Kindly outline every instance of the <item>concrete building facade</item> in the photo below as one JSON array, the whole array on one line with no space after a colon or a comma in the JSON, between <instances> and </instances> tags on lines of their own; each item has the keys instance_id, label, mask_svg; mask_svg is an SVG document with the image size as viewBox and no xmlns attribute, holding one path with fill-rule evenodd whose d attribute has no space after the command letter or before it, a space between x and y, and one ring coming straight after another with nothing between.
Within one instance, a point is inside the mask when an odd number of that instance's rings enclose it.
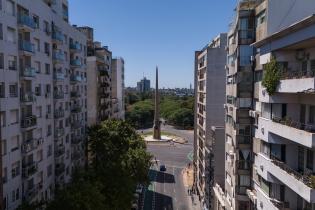
<instances>
[{"instance_id":1,"label":"concrete building facade","mask_svg":"<svg viewBox=\"0 0 315 210\"><path fill-rule=\"evenodd\" d=\"M125 72L124 65L124 59L120 57L118 57L113 59L112 60L111 83L111 88L112 108L112 117L115 119L125 119L125 107L124 90L125 86L124 81L124 70Z\"/></svg>"},{"instance_id":2,"label":"concrete building facade","mask_svg":"<svg viewBox=\"0 0 315 210\"><path fill-rule=\"evenodd\" d=\"M212 188L210 180L205 180L210 176L210 171L214 169L213 165L211 165L212 147L212 135L211 126L224 126L224 109L223 105L225 100L225 80L226 76L225 74L226 54L225 50L227 35L222 33L220 34L201 51L196 52L195 69L195 85L196 95L195 102L196 106L195 113L195 129L194 150L195 158L194 162L195 176L195 181L194 186L198 193L200 200L203 201L205 208L209 209L211 205L211 194ZM222 138L220 141L225 141Z\"/></svg>"},{"instance_id":3,"label":"concrete building facade","mask_svg":"<svg viewBox=\"0 0 315 210\"><path fill-rule=\"evenodd\" d=\"M53 1L47 0L25 0L21 1L7 0L2 0L0 5L0 108L1 128L3 195L3 209L14 209L24 201L47 200L52 198L56 187L61 186L70 180L73 168L85 164L84 150L85 130L87 113L86 94L86 70L85 66L86 54L86 37L68 23L68 2L64 0Z\"/></svg>"},{"instance_id":4,"label":"concrete building facade","mask_svg":"<svg viewBox=\"0 0 315 210\"><path fill-rule=\"evenodd\" d=\"M144 93L150 91L150 80L148 80L145 76L143 79L138 82L137 83L137 91L141 93Z\"/></svg>"}]
</instances>

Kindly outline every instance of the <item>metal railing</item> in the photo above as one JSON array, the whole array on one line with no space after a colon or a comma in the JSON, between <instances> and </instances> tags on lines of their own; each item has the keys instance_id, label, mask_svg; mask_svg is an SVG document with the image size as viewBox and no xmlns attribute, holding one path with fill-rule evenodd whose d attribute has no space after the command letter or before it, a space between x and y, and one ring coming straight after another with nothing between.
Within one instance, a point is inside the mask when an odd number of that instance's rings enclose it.
<instances>
[{"instance_id":1,"label":"metal railing","mask_svg":"<svg viewBox=\"0 0 315 210\"><path fill-rule=\"evenodd\" d=\"M29 16L24 14L20 14L18 17L18 24L26 26L31 28L34 29L36 28L36 24L33 19L33 18Z\"/></svg>"},{"instance_id":2,"label":"metal railing","mask_svg":"<svg viewBox=\"0 0 315 210\"><path fill-rule=\"evenodd\" d=\"M79 43L71 43L70 42L69 47L71 50L81 51L81 47Z\"/></svg>"},{"instance_id":3,"label":"metal railing","mask_svg":"<svg viewBox=\"0 0 315 210\"><path fill-rule=\"evenodd\" d=\"M59 31L53 31L52 34L52 39L57 41L62 42L64 41L64 37L62 33Z\"/></svg>"},{"instance_id":4,"label":"metal railing","mask_svg":"<svg viewBox=\"0 0 315 210\"><path fill-rule=\"evenodd\" d=\"M31 116L22 117L21 124L21 128L26 128L34 126L37 124L37 117L34 115L29 115Z\"/></svg>"},{"instance_id":5,"label":"metal railing","mask_svg":"<svg viewBox=\"0 0 315 210\"><path fill-rule=\"evenodd\" d=\"M61 118L65 116L65 111L62 109L58 109L54 111L54 118L57 119Z\"/></svg>"},{"instance_id":6,"label":"metal railing","mask_svg":"<svg viewBox=\"0 0 315 210\"><path fill-rule=\"evenodd\" d=\"M272 119L272 121L278 123L291 127L301 130L307 131L308 132L315 133L315 125L310 124L306 124L299 122L293 120L289 118L281 118L273 116Z\"/></svg>"},{"instance_id":7,"label":"metal railing","mask_svg":"<svg viewBox=\"0 0 315 210\"><path fill-rule=\"evenodd\" d=\"M64 80L65 76L64 73L60 72L55 72L54 75L54 79L57 80Z\"/></svg>"},{"instance_id":8,"label":"metal railing","mask_svg":"<svg viewBox=\"0 0 315 210\"><path fill-rule=\"evenodd\" d=\"M19 49L23 51L32 52L30 53L35 53L35 45L30 42L31 41L23 40L19 40Z\"/></svg>"},{"instance_id":9,"label":"metal railing","mask_svg":"<svg viewBox=\"0 0 315 210\"><path fill-rule=\"evenodd\" d=\"M36 100L36 95L32 92L21 92L20 99L20 101L26 103L31 102L35 102Z\"/></svg>"},{"instance_id":10,"label":"metal railing","mask_svg":"<svg viewBox=\"0 0 315 210\"><path fill-rule=\"evenodd\" d=\"M294 70L296 71L289 70L285 70L287 71L282 71L281 74L280 78L281 80L290 79L295 79L306 78L310 78L315 77L315 71L310 71Z\"/></svg>"},{"instance_id":11,"label":"metal railing","mask_svg":"<svg viewBox=\"0 0 315 210\"><path fill-rule=\"evenodd\" d=\"M63 145L58 145L60 146L56 146L55 149L55 157L59 157L64 154L65 154L65 146Z\"/></svg>"},{"instance_id":12,"label":"metal railing","mask_svg":"<svg viewBox=\"0 0 315 210\"><path fill-rule=\"evenodd\" d=\"M21 72L21 76L26 77L34 77L36 76L36 72L35 68L31 67L22 67Z\"/></svg>"},{"instance_id":13,"label":"metal railing","mask_svg":"<svg viewBox=\"0 0 315 210\"><path fill-rule=\"evenodd\" d=\"M78 67L82 65L81 60L77 59L71 59L70 64L70 65Z\"/></svg>"},{"instance_id":14,"label":"metal railing","mask_svg":"<svg viewBox=\"0 0 315 210\"><path fill-rule=\"evenodd\" d=\"M43 139L41 138L37 139L34 139L28 140L23 143L21 147L22 153L26 153L25 154L30 152L36 149L37 149L37 147L43 143Z\"/></svg>"},{"instance_id":15,"label":"metal railing","mask_svg":"<svg viewBox=\"0 0 315 210\"><path fill-rule=\"evenodd\" d=\"M54 134L55 137L58 138L64 135L65 133L65 132L64 128L56 128Z\"/></svg>"},{"instance_id":16,"label":"metal railing","mask_svg":"<svg viewBox=\"0 0 315 210\"><path fill-rule=\"evenodd\" d=\"M34 162L22 164L22 176L25 178L27 178L31 176L37 172L38 165L37 163L33 161Z\"/></svg>"},{"instance_id":17,"label":"metal railing","mask_svg":"<svg viewBox=\"0 0 315 210\"><path fill-rule=\"evenodd\" d=\"M71 90L70 95L72 98L77 98L81 96L80 92L77 90L73 91L72 92Z\"/></svg>"},{"instance_id":18,"label":"metal railing","mask_svg":"<svg viewBox=\"0 0 315 210\"><path fill-rule=\"evenodd\" d=\"M75 106L74 104L71 108L71 112L76 113L81 112L81 106L77 104Z\"/></svg>"},{"instance_id":19,"label":"metal railing","mask_svg":"<svg viewBox=\"0 0 315 210\"><path fill-rule=\"evenodd\" d=\"M54 99L63 99L64 97L64 92L60 91L54 91Z\"/></svg>"}]
</instances>

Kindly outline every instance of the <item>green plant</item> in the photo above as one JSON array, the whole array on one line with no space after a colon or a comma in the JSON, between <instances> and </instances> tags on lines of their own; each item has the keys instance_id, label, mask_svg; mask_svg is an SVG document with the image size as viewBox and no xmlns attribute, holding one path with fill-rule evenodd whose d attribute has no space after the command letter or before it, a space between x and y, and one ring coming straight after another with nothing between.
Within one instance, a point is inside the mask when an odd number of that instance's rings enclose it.
<instances>
[{"instance_id":1,"label":"green plant","mask_svg":"<svg viewBox=\"0 0 315 210\"><path fill-rule=\"evenodd\" d=\"M272 58L269 63L267 63L264 67L264 74L262 82L262 85L267 88L266 89L269 95L273 95L275 92L279 83L281 74L280 69L275 59L276 58Z\"/></svg>"}]
</instances>

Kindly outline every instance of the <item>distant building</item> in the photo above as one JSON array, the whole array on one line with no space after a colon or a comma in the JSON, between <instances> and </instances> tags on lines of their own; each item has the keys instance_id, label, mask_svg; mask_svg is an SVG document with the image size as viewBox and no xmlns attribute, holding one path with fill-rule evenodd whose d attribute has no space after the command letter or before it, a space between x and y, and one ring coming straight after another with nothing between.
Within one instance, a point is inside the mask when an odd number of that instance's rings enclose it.
<instances>
[{"instance_id":1,"label":"distant building","mask_svg":"<svg viewBox=\"0 0 315 210\"><path fill-rule=\"evenodd\" d=\"M141 93L144 93L150 91L150 80L148 80L145 76L143 79L138 82L137 83L137 91Z\"/></svg>"},{"instance_id":2,"label":"distant building","mask_svg":"<svg viewBox=\"0 0 315 210\"><path fill-rule=\"evenodd\" d=\"M119 58L112 59L112 67L111 76L112 82L111 80L112 107L112 117L116 119L124 119L125 117L125 113L124 92L124 59L119 57Z\"/></svg>"}]
</instances>

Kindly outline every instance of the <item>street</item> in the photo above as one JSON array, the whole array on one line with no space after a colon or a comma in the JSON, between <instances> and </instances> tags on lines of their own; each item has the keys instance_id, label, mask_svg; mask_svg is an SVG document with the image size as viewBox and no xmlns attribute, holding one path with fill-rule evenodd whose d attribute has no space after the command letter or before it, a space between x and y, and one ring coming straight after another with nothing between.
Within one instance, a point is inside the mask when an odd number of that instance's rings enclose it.
<instances>
[{"instance_id":1,"label":"street","mask_svg":"<svg viewBox=\"0 0 315 210\"><path fill-rule=\"evenodd\" d=\"M158 164L154 164L151 169L149 175L151 183L144 192L142 210L189 210L193 209L190 199L187 193L187 189L184 185L182 171L191 162L193 146L193 131L179 130L175 129L171 126L165 125L167 126L162 126L162 131L169 132L188 140L187 144L174 144L169 143L157 144L148 144L148 151L152 153L156 158ZM166 166L166 171L161 173L160 169L161 164Z\"/></svg>"}]
</instances>

